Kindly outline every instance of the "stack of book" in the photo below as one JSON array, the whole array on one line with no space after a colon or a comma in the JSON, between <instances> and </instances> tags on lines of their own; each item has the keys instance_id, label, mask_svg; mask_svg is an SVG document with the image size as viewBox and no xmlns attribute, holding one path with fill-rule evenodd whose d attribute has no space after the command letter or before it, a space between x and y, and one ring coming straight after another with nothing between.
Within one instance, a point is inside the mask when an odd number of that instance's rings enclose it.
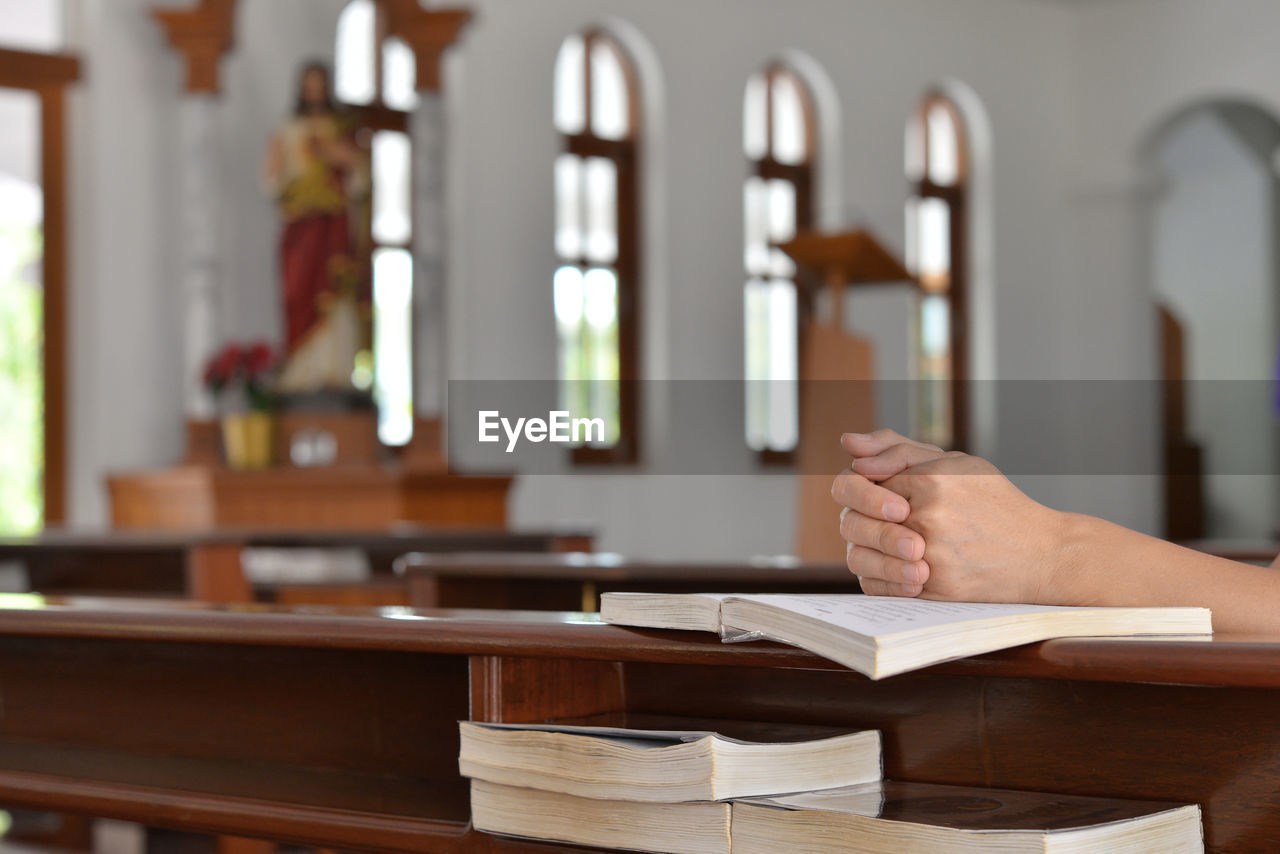
<instances>
[{"instance_id":1,"label":"stack of book","mask_svg":"<svg viewBox=\"0 0 1280 854\"><path fill-rule=\"evenodd\" d=\"M982 854L993 852L1132 852L1136 854L1184 854L1203 851L1199 806L881 781L880 738L875 730L809 739L803 728L768 727L777 741L750 741L707 731L643 730L594 727L461 723L460 770L471 779L472 823L480 831L548 841L667 854L774 854L783 849L793 852L914 852Z\"/></svg>"},{"instance_id":2,"label":"stack of book","mask_svg":"<svg viewBox=\"0 0 1280 854\"><path fill-rule=\"evenodd\" d=\"M462 722L460 771L471 780L472 821L478 831L550 841L669 854L775 854L779 851L848 853L1125 852L1152 854L1204 852L1199 806L881 780L880 733L718 722L711 729L632 729ZM768 638L800 646L878 679L948 659L1058 636L1207 636L1211 631L1209 613L1202 609L1063 608L882 599L860 596L778 596L606 594L601 613L606 621L634 626L718 631L727 641Z\"/></svg>"}]
</instances>

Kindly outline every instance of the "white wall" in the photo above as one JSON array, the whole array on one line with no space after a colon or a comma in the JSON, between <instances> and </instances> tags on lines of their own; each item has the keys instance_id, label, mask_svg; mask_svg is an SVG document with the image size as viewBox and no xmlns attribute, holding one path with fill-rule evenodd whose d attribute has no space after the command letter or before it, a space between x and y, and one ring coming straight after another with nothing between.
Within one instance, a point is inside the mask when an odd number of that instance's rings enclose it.
<instances>
[{"instance_id":1,"label":"white wall","mask_svg":"<svg viewBox=\"0 0 1280 854\"><path fill-rule=\"evenodd\" d=\"M1075 235L1071 251L1076 270L1070 301L1075 307L1074 316L1087 316L1107 324L1103 348L1081 348L1072 356L1075 371L1096 377L1118 368L1138 377L1155 376L1155 350L1149 327L1139 335L1124 336L1116 326L1143 328L1135 319L1150 303L1151 283L1145 217L1149 214L1155 188L1143 168L1142 153L1169 119L1196 104L1220 98L1253 102L1275 115L1280 104L1280 60L1271 37L1280 25L1280 6L1270 0L1232 0L1208 4L1195 0L1118 0L1107 3L1081 3L1075 8L1072 73L1073 144L1070 151L1071 204Z\"/></svg>"},{"instance_id":2,"label":"white wall","mask_svg":"<svg viewBox=\"0 0 1280 854\"><path fill-rule=\"evenodd\" d=\"M1144 169L1141 154L1172 117L1207 100L1228 99L1250 102L1275 115L1280 104L1280 60L1272 36L1280 27L1280 5L1268 0L1227 0L1210 4L1194 0L1117 0L1106 3L1076 3L1070 110L1073 129L1070 160L1068 289L1061 295L1063 326L1085 336L1090 346L1065 351L1064 376L1152 378L1157 374L1152 304L1151 217L1158 187ZM1113 507L1112 518L1154 531L1158 482L1153 478L1106 478L1060 485L1067 502L1094 512ZM1149 423L1120 438L1130 454L1149 455L1154 449L1154 415ZM1002 347L1010 330L1002 324Z\"/></svg>"},{"instance_id":3,"label":"white wall","mask_svg":"<svg viewBox=\"0 0 1280 854\"><path fill-rule=\"evenodd\" d=\"M174 209L176 127L173 122L182 72L179 62L161 46L160 28L150 19L147 0L82 0L68 7L69 44L82 57L83 77L71 100L70 236L71 248L69 308L71 449L70 519L75 523L97 522L106 518L104 475L111 470L173 462L183 450L181 398Z\"/></svg>"}]
</instances>

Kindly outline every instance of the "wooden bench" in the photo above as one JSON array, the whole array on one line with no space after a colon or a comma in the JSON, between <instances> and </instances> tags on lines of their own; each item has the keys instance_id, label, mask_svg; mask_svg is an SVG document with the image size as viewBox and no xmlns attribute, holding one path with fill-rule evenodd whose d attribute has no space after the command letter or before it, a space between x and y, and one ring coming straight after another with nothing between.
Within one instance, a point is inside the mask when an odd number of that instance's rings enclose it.
<instances>
[{"instance_id":1,"label":"wooden bench","mask_svg":"<svg viewBox=\"0 0 1280 854\"><path fill-rule=\"evenodd\" d=\"M438 852L530 852L564 850L557 846L493 838L470 830L466 783L456 773L457 721L633 720L643 715L746 719L881 729L884 734L886 774L900 779L1201 803L1210 852L1268 851L1280 832L1280 641L1222 637L1210 642L1066 640L1027 646L875 682L815 656L769 643L725 644L705 634L632 630L604 625L583 614L303 608L121 600L45 600L27 597L0 601L0 676L5 714L0 720L0 802L206 832L265 838L341 849Z\"/></svg>"}]
</instances>

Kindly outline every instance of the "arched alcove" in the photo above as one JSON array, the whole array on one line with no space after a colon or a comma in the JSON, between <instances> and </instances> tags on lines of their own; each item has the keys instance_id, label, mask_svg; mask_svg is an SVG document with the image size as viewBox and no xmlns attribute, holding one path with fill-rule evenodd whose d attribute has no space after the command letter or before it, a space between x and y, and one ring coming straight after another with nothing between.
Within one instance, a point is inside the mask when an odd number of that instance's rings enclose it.
<instances>
[{"instance_id":1,"label":"arched alcove","mask_svg":"<svg viewBox=\"0 0 1280 854\"><path fill-rule=\"evenodd\" d=\"M1280 121L1267 109L1245 98L1204 98L1177 109L1143 137L1138 165L1147 185L1146 246L1152 294L1160 318L1157 361L1165 386L1162 413L1165 472L1165 528L1169 537L1270 538L1275 530L1280 498L1272 473L1280 460L1280 438L1270 390L1280 336L1280 267L1276 252L1280 193L1275 167L1280 146Z\"/></svg>"}]
</instances>

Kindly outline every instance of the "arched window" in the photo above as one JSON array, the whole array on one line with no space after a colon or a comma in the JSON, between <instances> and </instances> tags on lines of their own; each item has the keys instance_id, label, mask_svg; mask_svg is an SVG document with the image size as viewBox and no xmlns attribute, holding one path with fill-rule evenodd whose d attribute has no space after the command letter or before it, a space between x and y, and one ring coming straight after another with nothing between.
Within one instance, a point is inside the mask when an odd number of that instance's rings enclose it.
<instances>
[{"instance_id":1,"label":"arched window","mask_svg":"<svg viewBox=\"0 0 1280 854\"><path fill-rule=\"evenodd\" d=\"M918 395L916 432L922 440L958 450L967 447L968 405L966 393L968 374L967 202L968 148L963 120L954 102L934 91L924 97L910 121L906 132L906 174L911 186L906 208L907 265L919 280L921 291L916 329Z\"/></svg>"},{"instance_id":2,"label":"arched window","mask_svg":"<svg viewBox=\"0 0 1280 854\"><path fill-rule=\"evenodd\" d=\"M744 149L749 165L744 187L744 264L745 270L744 321L747 443L766 461L786 461L798 440L798 333L807 309L797 287L795 263L773 244L784 242L812 223L815 134L813 98L800 76L781 63L773 63L751 76L747 84L744 103Z\"/></svg>"},{"instance_id":3,"label":"arched window","mask_svg":"<svg viewBox=\"0 0 1280 854\"><path fill-rule=\"evenodd\" d=\"M599 30L592 30L565 38L556 61L554 88L554 125L562 136L562 151L554 165L556 217L555 245L558 264L552 281L562 405L576 417L601 418L605 425L604 436L573 450L576 462L633 462L638 454L637 383L638 376L639 204L637 188L639 117L636 77L631 61L618 42Z\"/></svg>"},{"instance_id":4,"label":"arched window","mask_svg":"<svg viewBox=\"0 0 1280 854\"><path fill-rule=\"evenodd\" d=\"M413 428L412 372L413 211L411 201L412 169L409 119L418 102L414 53L401 39L387 36L385 0L350 0L339 16L335 42L334 95L355 122L357 139L370 150L370 203L356 222L357 236L367 247L372 276L373 354L364 354L354 369L353 379L359 384L372 383L379 410L379 438L388 445L402 445L411 439Z\"/></svg>"}]
</instances>

